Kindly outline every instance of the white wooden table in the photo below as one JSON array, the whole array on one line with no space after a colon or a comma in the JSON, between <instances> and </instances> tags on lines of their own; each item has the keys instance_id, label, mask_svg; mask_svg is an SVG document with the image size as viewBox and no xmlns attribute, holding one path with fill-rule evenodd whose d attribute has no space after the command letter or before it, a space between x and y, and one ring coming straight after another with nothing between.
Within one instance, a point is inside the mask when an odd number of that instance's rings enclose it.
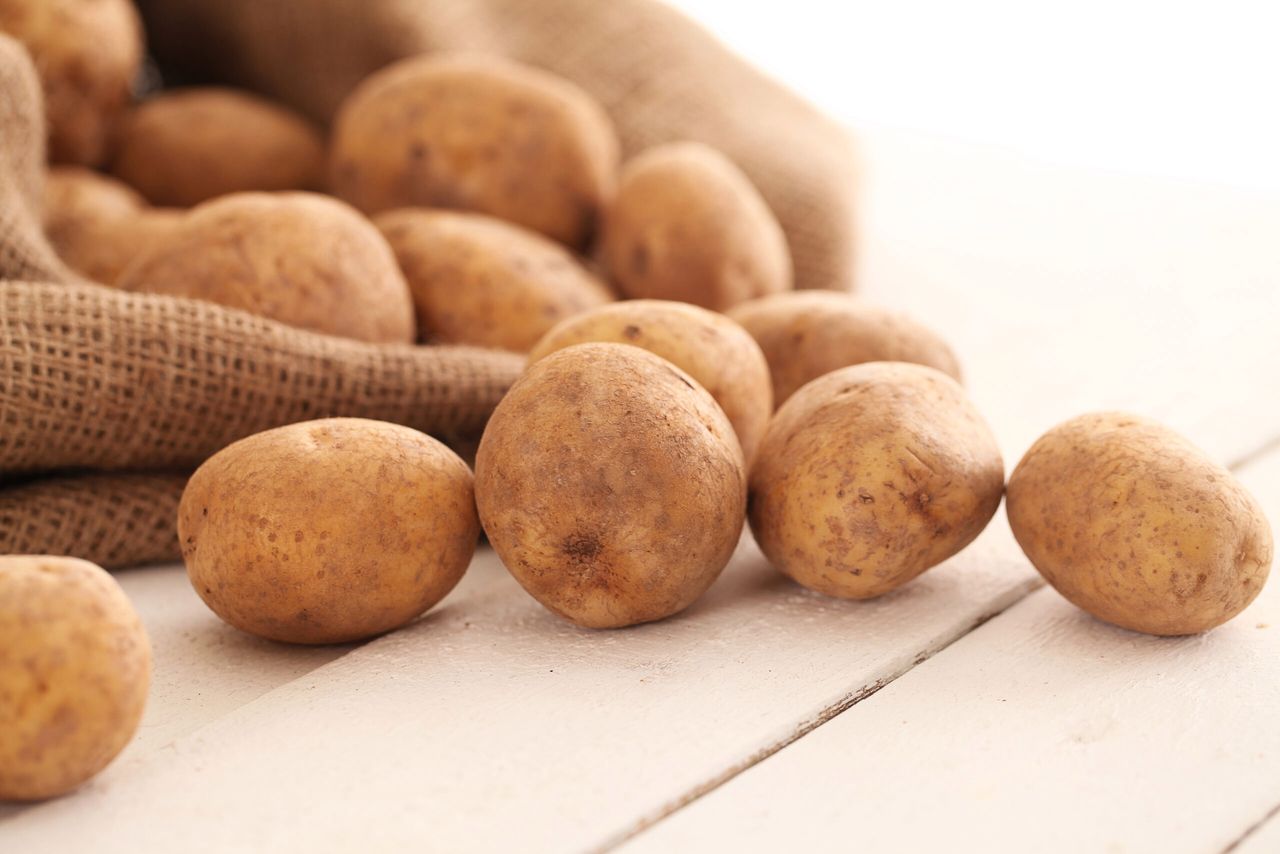
<instances>
[{"instance_id":1,"label":"white wooden table","mask_svg":"<svg viewBox=\"0 0 1280 854\"><path fill-rule=\"evenodd\" d=\"M1151 639L1093 621L1045 588L1011 539L1002 512L969 550L892 595L860 604L804 592L769 569L749 539L708 595L684 616L614 633L577 630L550 616L523 593L486 548L447 602L411 627L360 646L300 648L260 642L222 625L191 592L180 566L138 568L118 575L148 623L157 655L153 693L138 738L111 768L75 795L42 805L0 808L0 852L402 851L744 850L1221 852L1280 849L1280 581L1230 625L1195 639ZM864 292L913 312L943 331L962 356L971 392L1000 435L1009 469L1042 430L1087 408L1120 407L1161 418L1234 468L1280 522L1280 199L1045 167L1002 153L881 132L863 137L867 176Z\"/></svg>"}]
</instances>

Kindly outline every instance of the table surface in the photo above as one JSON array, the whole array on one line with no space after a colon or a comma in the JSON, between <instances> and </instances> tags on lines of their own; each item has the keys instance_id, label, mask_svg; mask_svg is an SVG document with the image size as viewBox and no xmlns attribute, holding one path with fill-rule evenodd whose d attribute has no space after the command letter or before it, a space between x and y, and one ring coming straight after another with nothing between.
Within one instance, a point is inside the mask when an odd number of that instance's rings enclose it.
<instances>
[{"instance_id":1,"label":"table surface","mask_svg":"<svg viewBox=\"0 0 1280 854\"><path fill-rule=\"evenodd\" d=\"M0 851L486 851L796 849L1171 852L1280 851L1280 589L1275 582L1235 621L1202 637L1151 639L1094 621L1044 586L1014 543L1001 512L972 547L898 591L871 602L841 602L800 589L770 569L748 537L712 591L682 616L613 633L580 630L560 622L526 596L486 548L447 601L410 627L362 645L302 649L260 641L223 626L191 592L181 566L144 567L117 574L145 619L157 653L152 698L136 740L109 769L74 795L35 806L0 806ZM862 135L865 176L862 286L869 298L910 311L946 334L962 358L969 388L1001 439L1008 469L1047 427L1087 409L1122 408L1160 418L1230 465L1280 521L1280 198L1057 168L1004 152L879 131Z\"/></svg>"}]
</instances>

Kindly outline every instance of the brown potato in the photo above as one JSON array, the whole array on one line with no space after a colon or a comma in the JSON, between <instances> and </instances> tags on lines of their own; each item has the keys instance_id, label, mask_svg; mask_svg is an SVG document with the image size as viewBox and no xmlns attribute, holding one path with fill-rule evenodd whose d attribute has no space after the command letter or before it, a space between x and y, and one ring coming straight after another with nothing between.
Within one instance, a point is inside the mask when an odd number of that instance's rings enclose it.
<instances>
[{"instance_id":1,"label":"brown potato","mask_svg":"<svg viewBox=\"0 0 1280 854\"><path fill-rule=\"evenodd\" d=\"M105 159L113 128L130 99L131 86L140 69L144 52L142 27L131 0L0 0L0 31L12 35L26 46L41 77L49 135L49 159L54 162L98 165Z\"/></svg>"},{"instance_id":2,"label":"brown potato","mask_svg":"<svg viewBox=\"0 0 1280 854\"><path fill-rule=\"evenodd\" d=\"M74 230L86 222L125 217L136 213L147 205L146 200L136 191L123 182L85 167L73 166L53 166L48 169L44 187L43 210L43 227L52 240L58 238L63 231Z\"/></svg>"},{"instance_id":3,"label":"brown potato","mask_svg":"<svg viewBox=\"0 0 1280 854\"><path fill-rule=\"evenodd\" d=\"M436 604L457 584L468 566L479 538L471 472L460 459L437 440L404 426L362 419L334 418L293 424L259 433L230 445L206 461L190 479L179 505L178 533L190 580L197 593L219 617L241 630L273 640L310 644L345 642L369 637L400 627Z\"/></svg>"},{"instance_id":4,"label":"brown potato","mask_svg":"<svg viewBox=\"0 0 1280 854\"><path fill-rule=\"evenodd\" d=\"M71 557L0 555L0 800L40 800L69 792L105 768L131 740L143 714L151 677L151 648L145 629L121 588L107 572L91 563Z\"/></svg>"},{"instance_id":5,"label":"brown potato","mask_svg":"<svg viewBox=\"0 0 1280 854\"><path fill-rule=\"evenodd\" d=\"M602 259L611 279L627 297L682 301L721 311L743 301L792 288L792 264L785 237L774 215L743 173L719 152L698 143L678 143L647 150L624 166L616 194L606 214L602 242Z\"/></svg>"},{"instance_id":6,"label":"brown potato","mask_svg":"<svg viewBox=\"0 0 1280 854\"><path fill-rule=\"evenodd\" d=\"M1003 485L1003 460L990 430L956 381L932 368L904 363L881 362L846 367L807 384L778 410L768 430L751 474L750 524L761 549L777 568L804 586L834 596L864 600L892 590L962 550L984 529L1000 503Z\"/></svg>"},{"instance_id":7,"label":"brown potato","mask_svg":"<svg viewBox=\"0 0 1280 854\"><path fill-rule=\"evenodd\" d=\"M253 191L319 190L323 186L325 163L324 142L318 129L297 113L255 95L231 89L213 87L184 89L161 93L141 103L123 117L110 171L142 193L152 204L187 207L230 193Z\"/></svg>"},{"instance_id":8,"label":"brown potato","mask_svg":"<svg viewBox=\"0 0 1280 854\"><path fill-rule=\"evenodd\" d=\"M613 300L609 289L561 246L534 232L483 215L421 209L400 209L379 215L374 221L392 248L413 296L420 338L443 343L466 344L527 352L549 329L562 319Z\"/></svg>"},{"instance_id":9,"label":"brown potato","mask_svg":"<svg viewBox=\"0 0 1280 854\"><path fill-rule=\"evenodd\" d=\"M63 166L50 168L45 185L43 224L46 235L57 254L71 269L95 281L111 285L134 257L164 239L175 229L183 214L179 210L149 207L141 196L122 182L81 167Z\"/></svg>"},{"instance_id":10,"label":"brown potato","mask_svg":"<svg viewBox=\"0 0 1280 854\"><path fill-rule=\"evenodd\" d=\"M767 358L772 375L775 406L781 406L799 387L820 376L846 366L876 361L899 361L927 365L961 381L960 367L950 347L935 333L904 314L868 304L858 297L843 293L823 291L798 291L749 301L727 312L757 340Z\"/></svg>"},{"instance_id":11,"label":"brown potato","mask_svg":"<svg viewBox=\"0 0 1280 854\"><path fill-rule=\"evenodd\" d=\"M598 211L614 186L619 147L612 127L602 108L572 83L537 69L492 57L464 56L407 58L367 78L344 102L334 123L330 179L335 193L370 214L407 205L473 210L513 222L576 248L584 248L594 232Z\"/></svg>"},{"instance_id":12,"label":"brown potato","mask_svg":"<svg viewBox=\"0 0 1280 854\"><path fill-rule=\"evenodd\" d=\"M663 618L685 609L710 586L730 558L741 534L745 502L745 475L741 449L724 414L705 390L671 363L633 346L589 343L562 349L531 366L498 406L483 435L476 458L476 498L484 531L509 571L530 594L552 612L583 627L619 627Z\"/></svg>"},{"instance_id":13,"label":"brown potato","mask_svg":"<svg viewBox=\"0 0 1280 854\"><path fill-rule=\"evenodd\" d=\"M140 255L118 276L119 288L203 299L258 314L287 324L324 333L378 343L411 343L414 339L413 303L392 251L375 227L350 207L332 198L310 193L243 193L225 196L192 209L168 237Z\"/></svg>"},{"instance_id":14,"label":"brown potato","mask_svg":"<svg viewBox=\"0 0 1280 854\"><path fill-rule=\"evenodd\" d=\"M1029 559L1048 582L1071 602L1100 619L1128 629L1158 635L1183 635L1205 631L1226 622L1245 608L1262 590L1274 554L1271 529L1258 503L1230 473L1177 433L1151 420L1121 413L1104 412L1082 415L1053 428L1033 444L1009 478L1007 512L1013 533Z\"/></svg>"},{"instance_id":15,"label":"brown potato","mask_svg":"<svg viewBox=\"0 0 1280 854\"><path fill-rule=\"evenodd\" d=\"M73 270L92 280L103 284L114 285L127 267L138 256L169 239L176 231L184 216L181 210L170 208L144 208L133 215L89 223L71 239L54 243L55 250L64 263Z\"/></svg>"},{"instance_id":16,"label":"brown potato","mask_svg":"<svg viewBox=\"0 0 1280 854\"><path fill-rule=\"evenodd\" d=\"M638 346L670 361L703 386L721 406L741 443L745 459L750 463L767 426L773 407L768 365L756 342L741 327L724 316L686 303L652 300L634 300L603 306L564 321L551 330L530 352L531 363L566 347L589 342L611 342Z\"/></svg>"}]
</instances>

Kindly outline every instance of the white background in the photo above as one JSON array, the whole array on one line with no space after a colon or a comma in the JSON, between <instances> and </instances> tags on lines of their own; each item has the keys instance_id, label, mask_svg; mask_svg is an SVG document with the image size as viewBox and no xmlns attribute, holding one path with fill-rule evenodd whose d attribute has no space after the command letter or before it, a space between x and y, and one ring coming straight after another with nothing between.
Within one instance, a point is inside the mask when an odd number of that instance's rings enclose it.
<instances>
[{"instance_id":1,"label":"white background","mask_svg":"<svg viewBox=\"0 0 1280 854\"><path fill-rule=\"evenodd\" d=\"M918 0L742 2L735 0L673 0L675 5L704 23L725 42L841 120L853 124L917 130L1007 146L1035 158L1104 169L1280 191L1280 3L1124 0L952 0Z\"/></svg>"}]
</instances>

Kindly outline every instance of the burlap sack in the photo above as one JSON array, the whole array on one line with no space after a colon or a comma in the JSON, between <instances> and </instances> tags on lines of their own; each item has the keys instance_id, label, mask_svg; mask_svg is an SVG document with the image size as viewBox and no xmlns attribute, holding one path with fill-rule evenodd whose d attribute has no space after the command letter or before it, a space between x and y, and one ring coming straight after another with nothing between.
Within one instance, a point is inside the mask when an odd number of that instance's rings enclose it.
<instances>
[{"instance_id":1,"label":"burlap sack","mask_svg":"<svg viewBox=\"0 0 1280 854\"><path fill-rule=\"evenodd\" d=\"M178 503L187 475L180 473L104 473L62 477L47 477L0 490L0 553L33 554L48 553L76 555L109 568L175 558L177 546L174 524Z\"/></svg>"},{"instance_id":2,"label":"burlap sack","mask_svg":"<svg viewBox=\"0 0 1280 854\"><path fill-rule=\"evenodd\" d=\"M54 257L37 229L43 153L37 83L22 49L0 36L0 434L0 477L31 471L100 470L29 480L0 491L0 550L75 554L112 567L176 556L173 518L183 474L104 473L121 469L187 469L232 440L278 424L336 413L394 420L434 433L474 434L521 367L517 357L465 348L378 347L318 336L208 304L119 292L76 280ZM646 0L141 0L152 48L165 69L187 79L231 82L262 91L325 121L348 90L370 71L403 56L440 49L495 52L550 69L576 81L603 102L617 124L626 153L674 139L698 139L718 147L743 166L778 214L791 244L799 287L850 287L853 261L853 159L843 131L742 62L676 11Z\"/></svg>"}]
</instances>

